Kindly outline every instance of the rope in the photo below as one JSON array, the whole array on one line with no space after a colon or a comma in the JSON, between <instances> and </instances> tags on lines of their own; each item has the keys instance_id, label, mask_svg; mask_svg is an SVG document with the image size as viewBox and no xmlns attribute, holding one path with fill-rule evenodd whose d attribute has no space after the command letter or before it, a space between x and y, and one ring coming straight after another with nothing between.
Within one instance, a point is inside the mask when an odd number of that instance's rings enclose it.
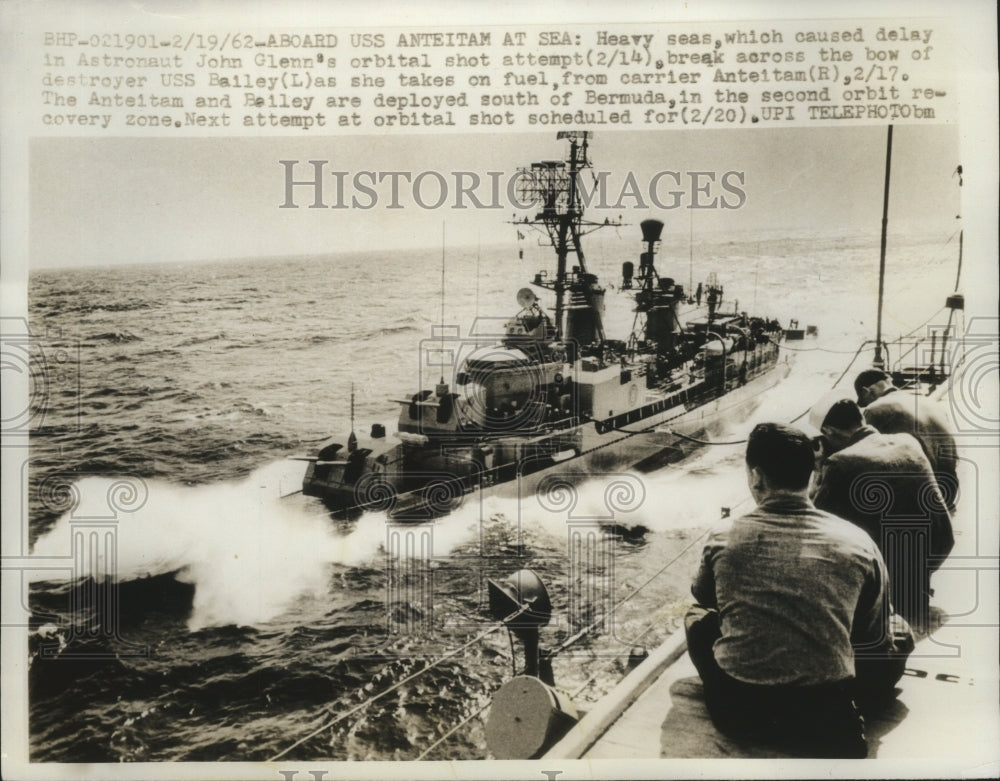
<instances>
[{"instance_id":1,"label":"rope","mask_svg":"<svg viewBox=\"0 0 1000 781\"><path fill-rule=\"evenodd\" d=\"M836 387L846 375L862 352L866 347L872 343L872 340L865 340L860 346L847 366L835 382L831 385L831 389ZM887 345L883 345L886 347L887 357L888 359L888 352ZM803 415L799 415L795 420L797 420Z\"/></svg>"},{"instance_id":2,"label":"rope","mask_svg":"<svg viewBox=\"0 0 1000 781\"><path fill-rule=\"evenodd\" d=\"M583 692L587 688L596 681L600 673L604 672L610 668L611 664L601 667L597 672L592 674L578 687L569 694L571 700ZM651 631L658 624L658 619L653 619L634 639L638 640ZM702 537L706 536L703 533Z\"/></svg>"},{"instance_id":3,"label":"rope","mask_svg":"<svg viewBox=\"0 0 1000 781\"><path fill-rule=\"evenodd\" d=\"M860 346L847 366L835 382L831 385L831 389L835 388L846 375L862 352L868 345L872 343L872 340L865 340ZM794 424L810 412L811 407L809 407L789 421L789 425Z\"/></svg>"},{"instance_id":4,"label":"rope","mask_svg":"<svg viewBox=\"0 0 1000 781\"><path fill-rule=\"evenodd\" d=\"M905 335L907 337L911 336L930 322L939 316L947 307L943 307L938 310L932 316L928 318Z\"/></svg>"},{"instance_id":5,"label":"rope","mask_svg":"<svg viewBox=\"0 0 1000 781\"><path fill-rule=\"evenodd\" d=\"M780 348L787 351L807 353L810 352L821 352L833 354L852 354L854 351L846 350L834 350L827 348L816 347L804 348L797 348L788 346L787 343L781 343Z\"/></svg>"},{"instance_id":6,"label":"rope","mask_svg":"<svg viewBox=\"0 0 1000 781\"><path fill-rule=\"evenodd\" d=\"M443 655L420 670L405 677L381 692L360 703L346 712L325 723L315 730L272 757L268 761L276 761L292 750L324 731L363 709L372 703L433 668L448 659L453 657L497 631L505 627L508 622L530 609L530 605L525 605L505 618L503 622L481 633L462 645Z\"/></svg>"},{"instance_id":7,"label":"rope","mask_svg":"<svg viewBox=\"0 0 1000 781\"><path fill-rule=\"evenodd\" d=\"M610 664L601 668L596 672L592 674L578 687L569 694L571 701L597 680L599 674L606 671L611 666ZM657 624L659 620L655 619L647 624L647 625L634 639L638 640L651 631ZM704 533L699 539L703 538L705 535Z\"/></svg>"},{"instance_id":8,"label":"rope","mask_svg":"<svg viewBox=\"0 0 1000 781\"><path fill-rule=\"evenodd\" d=\"M745 444L748 440L746 439L721 442L704 440L682 434L673 430L668 430L669 433L680 438L704 445L732 445Z\"/></svg>"},{"instance_id":9,"label":"rope","mask_svg":"<svg viewBox=\"0 0 1000 781\"><path fill-rule=\"evenodd\" d=\"M269 761L275 761L312 738L365 708L372 703L503 628L507 627L508 622L529 609L530 605L525 605L495 626L477 635L462 645L443 655L420 670L405 677L380 693L373 696L321 726L272 757ZM661 575L711 531L707 529L643 583L613 606L610 611L611 615ZM472 720L481 714L489 705L488 701L448 731L418 756L416 760L421 760ZM602 616L562 642L546 656L551 659L576 642L606 620L606 616ZM737 445L747 443L746 439L721 442L713 442L692 437L670 430L672 435L703 445ZM844 370L830 388L835 388L849 371L871 340L866 340L861 344ZM804 352L819 351L837 354L849 354L849 351L837 351L820 348L798 349L782 345L783 349ZM593 673L571 696L576 696L596 680L598 673ZM911 335L939 315L945 307L941 309L907 334ZM794 423L806 415L810 409L806 409L789 422ZM652 622L637 636L641 637L653 628L656 622ZM510 642L513 660L513 641L508 628L508 638Z\"/></svg>"},{"instance_id":10,"label":"rope","mask_svg":"<svg viewBox=\"0 0 1000 781\"><path fill-rule=\"evenodd\" d=\"M460 729L477 717L492 704L492 700L489 699L475 711L456 725L443 735L420 754L415 761L422 760L435 749L446 741Z\"/></svg>"},{"instance_id":11,"label":"rope","mask_svg":"<svg viewBox=\"0 0 1000 781\"><path fill-rule=\"evenodd\" d=\"M609 615L613 615L624 603L631 599L661 575L695 545L703 539L712 529L708 529L684 548L672 559L629 594L624 597L610 609ZM549 659L553 658L592 630L601 623L606 620L606 616L602 616L593 622L562 642L547 655Z\"/></svg>"},{"instance_id":12,"label":"rope","mask_svg":"<svg viewBox=\"0 0 1000 781\"><path fill-rule=\"evenodd\" d=\"M419 755L415 761L421 761L434 750L489 707L491 701L489 700L445 733ZM628 600L647 586L695 545L704 539L712 529L706 529L666 565L612 608L612 613ZM565 641L548 655L550 659L581 637L603 620L603 617ZM601 673L606 671L610 665L606 665L594 673L580 686L569 695L571 699L575 697L595 681ZM657 621L653 620L636 637L641 638L655 627Z\"/></svg>"},{"instance_id":13,"label":"rope","mask_svg":"<svg viewBox=\"0 0 1000 781\"><path fill-rule=\"evenodd\" d=\"M609 668L610 664L601 668L590 676L579 686L574 691L569 694L571 700L596 681L600 674ZM655 618L646 625L646 627L635 636L636 640L641 638L655 628L659 622L659 618ZM711 532L711 528L707 529L686 548L678 556L682 555L691 547L705 538ZM737 503L734 508L748 501L745 499ZM645 587L650 581L638 588L635 593ZM652 577L659 576L660 572Z\"/></svg>"},{"instance_id":14,"label":"rope","mask_svg":"<svg viewBox=\"0 0 1000 781\"><path fill-rule=\"evenodd\" d=\"M723 442L714 442L695 438L684 435L670 429L670 434L704 445L735 445L744 444L749 440L745 439ZM867 340L855 351L854 356L847 366L835 382L831 385L831 389L835 388L849 371L865 347L871 344L871 340ZM789 424L793 424L810 412L811 406L789 421ZM888 356L888 349L886 345L886 353Z\"/></svg>"},{"instance_id":15,"label":"rope","mask_svg":"<svg viewBox=\"0 0 1000 781\"><path fill-rule=\"evenodd\" d=\"M460 653L472 645L479 642L495 632L507 627L508 622L530 609L531 605L524 605L518 610L503 619L503 622L481 633L457 648L445 654L418 671L407 676L386 689L322 725L268 760L275 761L312 738L365 708L370 704L397 689L406 683L418 677L444 661ZM623 598L610 609L612 614L661 575L710 532L709 528L686 546L672 559L632 592ZM420 755L416 759L421 760L435 748L449 738L462 727L486 709L488 702L446 733ZM547 657L552 658L588 633L606 619L602 616L558 646ZM641 636L649 631L650 626L638 636Z\"/></svg>"}]
</instances>

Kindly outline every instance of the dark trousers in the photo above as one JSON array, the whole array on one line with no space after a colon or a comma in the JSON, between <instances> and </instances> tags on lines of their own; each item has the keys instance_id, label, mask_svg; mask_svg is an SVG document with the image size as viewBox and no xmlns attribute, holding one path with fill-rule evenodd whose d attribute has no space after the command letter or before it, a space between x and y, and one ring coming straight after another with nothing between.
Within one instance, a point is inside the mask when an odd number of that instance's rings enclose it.
<instances>
[{"instance_id":1,"label":"dark trousers","mask_svg":"<svg viewBox=\"0 0 1000 781\"><path fill-rule=\"evenodd\" d=\"M908 657L915 647L915 640L911 628L903 617L897 614L891 614L887 635L876 646L865 648L855 648L855 684L854 699L864 714L870 715L890 704L896 697L896 685L902 677Z\"/></svg>"},{"instance_id":2,"label":"dark trousers","mask_svg":"<svg viewBox=\"0 0 1000 781\"><path fill-rule=\"evenodd\" d=\"M717 730L732 737L774 745L798 755L819 758L865 758L867 753L863 719L852 698L852 679L827 685L807 687L751 684L733 678L720 668L714 657L713 644L721 635L718 612L696 606L686 615L685 624L689 654L702 680L707 708Z\"/></svg>"}]
</instances>

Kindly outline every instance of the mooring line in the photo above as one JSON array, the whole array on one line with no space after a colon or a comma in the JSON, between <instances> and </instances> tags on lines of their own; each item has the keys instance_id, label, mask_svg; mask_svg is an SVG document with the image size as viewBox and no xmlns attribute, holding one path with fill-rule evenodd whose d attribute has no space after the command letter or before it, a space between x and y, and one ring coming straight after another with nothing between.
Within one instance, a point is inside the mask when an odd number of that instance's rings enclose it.
<instances>
[{"instance_id":1,"label":"mooring line","mask_svg":"<svg viewBox=\"0 0 1000 781\"><path fill-rule=\"evenodd\" d=\"M292 750L324 731L363 709L373 702L394 691L406 683L418 677L448 659L453 657L497 631L505 627L506 622L510 621L530 609L531 605L525 605L505 618L503 622L477 635L462 645L443 655L420 670L405 677L381 692L373 696L321 726L272 757L267 761L276 761Z\"/></svg>"},{"instance_id":2,"label":"mooring line","mask_svg":"<svg viewBox=\"0 0 1000 781\"><path fill-rule=\"evenodd\" d=\"M701 541L712 530L709 528L682 549L677 555L640 585L610 608L608 615L613 615L626 602L639 593L674 564L695 545ZM602 616L559 644L554 650L547 654L548 659L552 658L573 643L587 634L599 624L606 620L607 616Z\"/></svg>"},{"instance_id":3,"label":"mooring line","mask_svg":"<svg viewBox=\"0 0 1000 781\"><path fill-rule=\"evenodd\" d=\"M489 707L493 700L488 700L471 714L457 724L416 757L416 761L422 760L435 749L446 741L459 730L479 715Z\"/></svg>"},{"instance_id":4,"label":"mooring line","mask_svg":"<svg viewBox=\"0 0 1000 781\"><path fill-rule=\"evenodd\" d=\"M700 542L710 533L711 529L706 529L670 561L641 585L611 608L608 614L613 614L623 604L645 588L674 564L688 551L695 545ZM488 701L481 706L445 733L415 759L418 761L423 759L434 750L489 707L492 701ZM602 617L564 641L546 656L550 659L585 635L607 617ZM602 667L598 672L594 674L569 696L574 697L593 682L600 673L606 671L607 667ZM654 627L656 623L652 622L637 636L642 637Z\"/></svg>"}]
</instances>

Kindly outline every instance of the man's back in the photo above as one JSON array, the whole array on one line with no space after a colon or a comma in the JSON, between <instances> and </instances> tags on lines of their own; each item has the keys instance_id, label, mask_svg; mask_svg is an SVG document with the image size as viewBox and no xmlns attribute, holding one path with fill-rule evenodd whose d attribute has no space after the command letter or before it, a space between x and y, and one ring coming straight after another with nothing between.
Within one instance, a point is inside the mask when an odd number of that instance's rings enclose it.
<instances>
[{"instance_id":1,"label":"man's back","mask_svg":"<svg viewBox=\"0 0 1000 781\"><path fill-rule=\"evenodd\" d=\"M915 524L919 527L947 514L933 474L921 447L913 437L907 434L881 434L867 425L849 446L825 459L818 470L814 500L817 507L854 523L866 530L876 542L882 543L885 524Z\"/></svg>"},{"instance_id":2,"label":"man's back","mask_svg":"<svg viewBox=\"0 0 1000 781\"><path fill-rule=\"evenodd\" d=\"M954 544L950 520L934 475L920 445L908 434L885 435L865 425L847 447L828 457L819 469L814 502L817 507L854 523L866 531L879 546L889 567L893 604L909 620L925 620L927 594L929 590L926 580Z\"/></svg>"},{"instance_id":3,"label":"man's back","mask_svg":"<svg viewBox=\"0 0 1000 781\"><path fill-rule=\"evenodd\" d=\"M949 507L953 506L957 491L957 452L954 438L945 422L925 406L920 405L918 397L896 390L879 397L864 408L865 422L884 434L910 434L917 439L927 457Z\"/></svg>"},{"instance_id":4,"label":"man's back","mask_svg":"<svg viewBox=\"0 0 1000 781\"><path fill-rule=\"evenodd\" d=\"M707 544L691 590L697 601L684 618L689 654L703 682L705 699L714 724L726 734L788 746L805 757L865 757L867 750L861 716L854 700L857 687L854 647L879 649L889 627L885 564L874 542L861 530L843 520L817 510L809 500L808 489L815 454L809 437L801 430L779 423L760 423L749 433L746 454L747 483L757 508L714 535ZM883 692L894 685L903 671L893 658L894 668L879 664L864 675L866 686Z\"/></svg>"},{"instance_id":5,"label":"man's back","mask_svg":"<svg viewBox=\"0 0 1000 781\"><path fill-rule=\"evenodd\" d=\"M720 666L733 677L750 683L810 686L840 681L854 676L852 642L875 642L881 637L884 621L881 598L885 575L875 543L857 527L829 514L817 510L806 501L785 498L768 501L734 522L728 532L718 534L706 547L705 560L692 590L701 604L718 604L723 635L715 644L715 656Z\"/></svg>"}]
</instances>

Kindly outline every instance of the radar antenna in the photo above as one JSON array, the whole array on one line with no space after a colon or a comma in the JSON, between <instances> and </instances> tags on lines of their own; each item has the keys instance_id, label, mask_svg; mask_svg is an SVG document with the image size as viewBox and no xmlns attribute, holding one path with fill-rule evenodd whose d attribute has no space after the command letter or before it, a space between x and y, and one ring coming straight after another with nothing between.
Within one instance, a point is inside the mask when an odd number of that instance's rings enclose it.
<instances>
[{"instance_id":1,"label":"radar antenna","mask_svg":"<svg viewBox=\"0 0 1000 781\"><path fill-rule=\"evenodd\" d=\"M604 344L604 335L601 314L603 307L603 290L597 284L596 277L588 273L580 239L585 234L602 227L622 225L621 220L598 222L585 221L580 173L591 166L587 154L590 131L571 130L558 132L557 139L570 141L569 157L566 161L541 161L518 170L517 193L520 204L526 207L533 206L539 208L533 218L525 217L514 224L543 230L556 252L557 266L555 276L550 278L544 271L535 275L534 284L556 293L555 322L557 339L582 339L587 343ZM586 310L587 327L578 329L578 334L564 324L565 313L571 309ZM567 259L571 253L576 257L576 265L571 271L567 269ZM567 291L571 297L567 304Z\"/></svg>"}]
</instances>

